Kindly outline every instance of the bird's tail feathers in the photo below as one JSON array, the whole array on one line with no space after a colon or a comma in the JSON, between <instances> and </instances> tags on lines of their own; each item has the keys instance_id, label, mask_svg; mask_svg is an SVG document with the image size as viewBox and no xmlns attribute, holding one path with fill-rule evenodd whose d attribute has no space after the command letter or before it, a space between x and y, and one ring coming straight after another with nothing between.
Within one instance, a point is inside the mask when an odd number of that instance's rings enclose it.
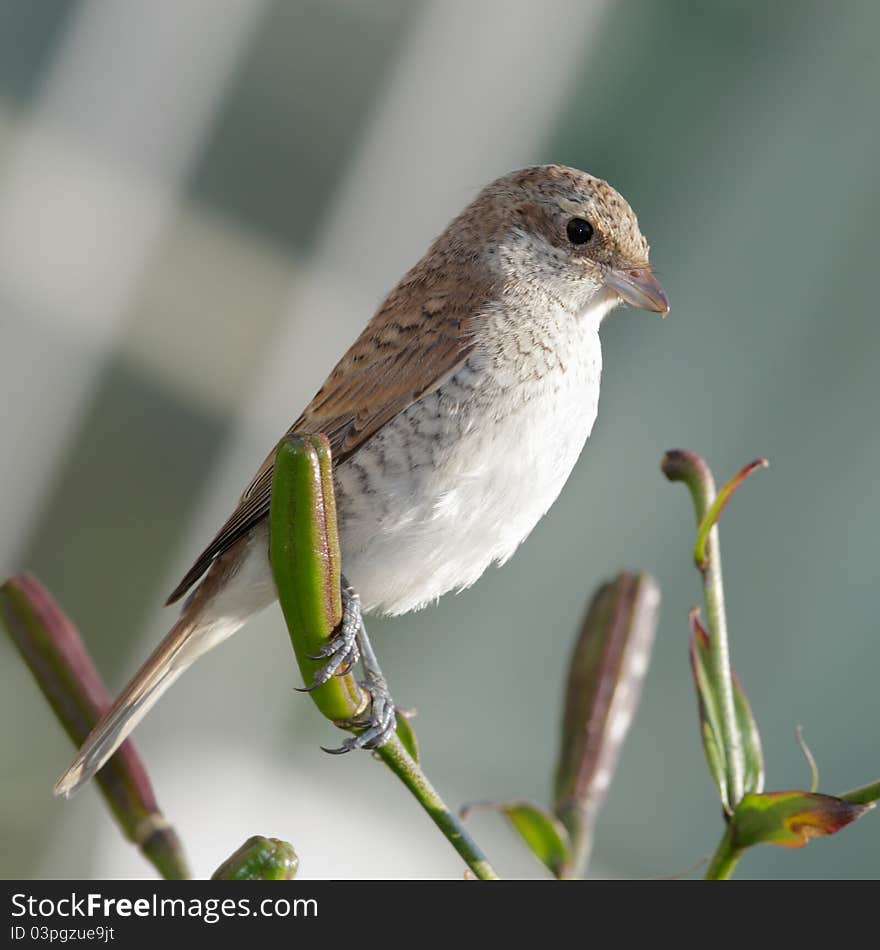
<instances>
[{"instance_id":1,"label":"bird's tail feathers","mask_svg":"<svg viewBox=\"0 0 880 950\"><path fill-rule=\"evenodd\" d=\"M178 677L198 658L240 626L242 621L227 619L223 622L207 616L197 598L185 607L181 617L102 718L91 731L71 764L54 786L54 794L69 797L90 780L114 753L140 721Z\"/></svg>"}]
</instances>

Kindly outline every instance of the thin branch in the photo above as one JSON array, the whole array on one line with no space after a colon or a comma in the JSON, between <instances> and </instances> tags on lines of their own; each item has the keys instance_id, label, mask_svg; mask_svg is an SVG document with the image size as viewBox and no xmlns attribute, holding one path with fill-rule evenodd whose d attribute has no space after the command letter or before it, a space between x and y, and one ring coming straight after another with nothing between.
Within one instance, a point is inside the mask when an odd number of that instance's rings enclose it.
<instances>
[{"instance_id":1,"label":"thin branch","mask_svg":"<svg viewBox=\"0 0 880 950\"><path fill-rule=\"evenodd\" d=\"M400 779L422 806L479 880L497 880L498 876L478 847L456 817L451 812L422 771L406 750L397 735L377 750L377 754Z\"/></svg>"},{"instance_id":2,"label":"thin branch","mask_svg":"<svg viewBox=\"0 0 880 950\"><path fill-rule=\"evenodd\" d=\"M743 853L743 849L738 848L733 844L733 829L729 825L709 863L704 880L726 880L730 878Z\"/></svg>"},{"instance_id":3,"label":"thin branch","mask_svg":"<svg viewBox=\"0 0 880 950\"><path fill-rule=\"evenodd\" d=\"M110 696L88 653L76 628L49 593L34 577L24 574L12 578L0 587L0 620L25 661L59 721L76 746L80 745L111 704ZM145 767L129 739L122 745L95 777L100 791L126 837L135 844L165 879L184 879L190 876L181 844L176 833L159 809Z\"/></svg>"}]
</instances>

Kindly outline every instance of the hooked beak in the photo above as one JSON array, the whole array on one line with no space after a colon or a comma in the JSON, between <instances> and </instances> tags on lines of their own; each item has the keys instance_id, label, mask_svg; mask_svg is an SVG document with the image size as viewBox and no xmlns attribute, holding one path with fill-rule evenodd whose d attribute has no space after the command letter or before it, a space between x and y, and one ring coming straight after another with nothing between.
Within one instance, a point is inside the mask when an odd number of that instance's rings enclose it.
<instances>
[{"instance_id":1,"label":"hooked beak","mask_svg":"<svg viewBox=\"0 0 880 950\"><path fill-rule=\"evenodd\" d=\"M611 269L605 277L605 284L613 289L624 302L636 308L659 313L665 317L670 308L668 299L660 283L647 267L626 269Z\"/></svg>"}]
</instances>

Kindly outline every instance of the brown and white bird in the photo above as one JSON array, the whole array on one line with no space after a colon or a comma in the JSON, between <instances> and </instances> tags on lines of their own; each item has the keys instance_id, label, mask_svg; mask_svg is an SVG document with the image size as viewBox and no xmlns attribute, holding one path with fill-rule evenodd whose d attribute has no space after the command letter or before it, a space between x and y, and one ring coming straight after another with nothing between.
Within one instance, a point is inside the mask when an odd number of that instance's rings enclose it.
<instances>
[{"instance_id":1,"label":"brown and white bird","mask_svg":"<svg viewBox=\"0 0 880 950\"><path fill-rule=\"evenodd\" d=\"M605 316L620 303L665 314L669 303L650 266L648 245L626 200L604 181L572 168L550 165L519 170L490 183L450 225L392 291L289 431L327 434L333 453L347 620L323 673L325 679L358 656L364 635L355 590L364 610L396 615L421 608L448 591L469 587L493 563L505 562L559 495L590 433L597 414L602 360L598 330ZM99 769L159 697L191 663L277 599L268 558L268 515L274 451L263 463L232 514L169 598L173 603L198 583L184 604L180 618L95 729L56 786L57 794L71 794ZM378 671L366 668L373 701L365 741L349 740L347 747L381 743L393 726L393 710Z\"/></svg>"}]
</instances>

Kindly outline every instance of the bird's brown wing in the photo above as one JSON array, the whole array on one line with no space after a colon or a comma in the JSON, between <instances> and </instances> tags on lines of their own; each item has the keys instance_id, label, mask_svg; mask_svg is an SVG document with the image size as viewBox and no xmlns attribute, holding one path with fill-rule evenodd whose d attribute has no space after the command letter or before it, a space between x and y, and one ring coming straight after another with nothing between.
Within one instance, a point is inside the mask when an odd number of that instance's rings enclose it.
<instances>
[{"instance_id":1,"label":"bird's brown wing","mask_svg":"<svg viewBox=\"0 0 880 950\"><path fill-rule=\"evenodd\" d=\"M463 364L474 349L473 317L487 301L488 287L471 286L466 292L438 274L429 279L402 281L333 371L315 397L287 433L326 434L336 465L346 460L375 433L422 396L436 388ZM169 604L179 599L203 575L214 559L268 514L275 450L266 458L240 500L237 508L169 597Z\"/></svg>"}]
</instances>

